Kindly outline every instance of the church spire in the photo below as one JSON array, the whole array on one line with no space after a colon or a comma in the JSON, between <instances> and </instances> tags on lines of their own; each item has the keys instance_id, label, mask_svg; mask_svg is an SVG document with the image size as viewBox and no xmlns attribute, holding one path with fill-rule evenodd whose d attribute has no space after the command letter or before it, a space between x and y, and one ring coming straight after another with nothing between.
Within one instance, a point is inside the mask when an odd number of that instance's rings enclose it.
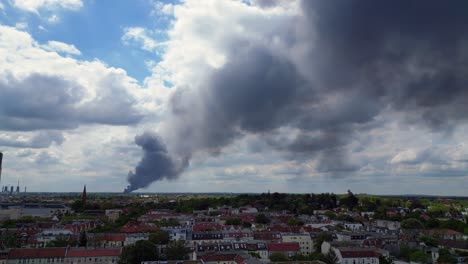
<instances>
[{"instance_id":1,"label":"church spire","mask_svg":"<svg viewBox=\"0 0 468 264\"><path fill-rule=\"evenodd\" d=\"M82 197L83 207L86 202L87 195L86 190L86 185L84 185L83 194L82 192Z\"/></svg>"}]
</instances>

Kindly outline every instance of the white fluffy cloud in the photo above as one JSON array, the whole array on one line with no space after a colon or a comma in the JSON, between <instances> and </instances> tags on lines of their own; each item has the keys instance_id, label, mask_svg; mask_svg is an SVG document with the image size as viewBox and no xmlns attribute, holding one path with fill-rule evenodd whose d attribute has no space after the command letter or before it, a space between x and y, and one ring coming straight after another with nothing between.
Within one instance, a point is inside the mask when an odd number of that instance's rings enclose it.
<instances>
[{"instance_id":1,"label":"white fluffy cloud","mask_svg":"<svg viewBox=\"0 0 468 264\"><path fill-rule=\"evenodd\" d=\"M155 51L156 48L161 45L161 44L156 41L156 40L149 36L150 32L146 29L139 27L129 27L124 29L124 35L122 36L122 40L125 44L130 45L131 43L135 43L141 47L144 50L152 52Z\"/></svg>"},{"instance_id":2,"label":"white fluffy cloud","mask_svg":"<svg viewBox=\"0 0 468 264\"><path fill-rule=\"evenodd\" d=\"M42 46L45 50L52 51L54 51L60 53L75 55L81 55L81 53L74 45L68 44L62 42L56 41L48 41L47 44Z\"/></svg>"},{"instance_id":3,"label":"white fluffy cloud","mask_svg":"<svg viewBox=\"0 0 468 264\"><path fill-rule=\"evenodd\" d=\"M100 180L105 179L114 181L119 185L124 185L126 171L129 167L126 161L132 157L121 157L128 154L122 147L133 147L132 138L137 132L134 127L141 121L148 109L155 113L155 103L143 88L122 69L110 67L99 60L78 60L67 55L80 55L79 49L72 45L55 41L40 43L33 39L30 34L12 27L0 26L0 149L5 153L4 168L4 184L16 182L16 175L28 176L29 190L50 190L50 182L63 183L56 188L72 190L77 183L94 182L96 188L103 190ZM112 161L120 158L119 165ZM116 190L110 187L106 190Z\"/></svg>"},{"instance_id":4,"label":"white fluffy cloud","mask_svg":"<svg viewBox=\"0 0 468 264\"><path fill-rule=\"evenodd\" d=\"M61 9L73 10L75 11L80 9L83 5L82 0L13 0L12 2L14 6L22 10L29 12L38 13L39 10L43 9L47 9L47 10L60 8Z\"/></svg>"},{"instance_id":5,"label":"white fluffy cloud","mask_svg":"<svg viewBox=\"0 0 468 264\"><path fill-rule=\"evenodd\" d=\"M139 85L121 69L109 67L100 61L83 61L64 56L68 54L79 55L80 51L71 45L55 41L50 41L45 44L38 43L27 33L11 27L0 26L0 118L1 122L0 129L14 131L32 131L46 129L72 129L84 124L129 125L138 123L141 119L145 110L138 102L137 97L142 97Z\"/></svg>"}]
</instances>

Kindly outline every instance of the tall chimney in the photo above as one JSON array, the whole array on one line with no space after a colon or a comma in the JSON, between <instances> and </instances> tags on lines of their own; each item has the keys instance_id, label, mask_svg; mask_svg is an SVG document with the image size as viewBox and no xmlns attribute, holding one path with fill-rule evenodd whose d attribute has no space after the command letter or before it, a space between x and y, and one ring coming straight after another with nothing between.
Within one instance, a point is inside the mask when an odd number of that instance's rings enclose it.
<instances>
[{"instance_id":1,"label":"tall chimney","mask_svg":"<svg viewBox=\"0 0 468 264\"><path fill-rule=\"evenodd\" d=\"M0 152L0 184L1 182L1 178L2 170L2 166L3 154L4 153Z\"/></svg>"}]
</instances>

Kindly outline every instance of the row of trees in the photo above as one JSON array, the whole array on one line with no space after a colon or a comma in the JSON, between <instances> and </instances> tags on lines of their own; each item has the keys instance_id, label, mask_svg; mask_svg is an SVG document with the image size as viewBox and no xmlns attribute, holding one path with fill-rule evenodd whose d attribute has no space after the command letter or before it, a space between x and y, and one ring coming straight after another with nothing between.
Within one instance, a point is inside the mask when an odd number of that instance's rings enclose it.
<instances>
[{"instance_id":1,"label":"row of trees","mask_svg":"<svg viewBox=\"0 0 468 264\"><path fill-rule=\"evenodd\" d=\"M132 245L125 246L120 257L119 264L131 264L140 263L143 261L154 261L158 260L162 261L171 260L184 260L188 259L188 254L189 252L182 241L172 241L164 246L158 245L150 240L141 240Z\"/></svg>"},{"instance_id":2,"label":"row of trees","mask_svg":"<svg viewBox=\"0 0 468 264\"><path fill-rule=\"evenodd\" d=\"M430 219L428 220L412 218L409 218L401 221L401 229L433 229L438 228L455 230L462 233L468 234L468 224L459 220L451 219L443 221L440 221L436 219Z\"/></svg>"},{"instance_id":3,"label":"row of trees","mask_svg":"<svg viewBox=\"0 0 468 264\"><path fill-rule=\"evenodd\" d=\"M327 264L337 264L339 260L333 250L332 250L327 254L315 253L308 255L300 255L302 254L291 256L293 257L289 257L282 253L278 252L272 253L269 258L271 262L276 262L297 261L311 261L318 260L323 262Z\"/></svg>"}]
</instances>

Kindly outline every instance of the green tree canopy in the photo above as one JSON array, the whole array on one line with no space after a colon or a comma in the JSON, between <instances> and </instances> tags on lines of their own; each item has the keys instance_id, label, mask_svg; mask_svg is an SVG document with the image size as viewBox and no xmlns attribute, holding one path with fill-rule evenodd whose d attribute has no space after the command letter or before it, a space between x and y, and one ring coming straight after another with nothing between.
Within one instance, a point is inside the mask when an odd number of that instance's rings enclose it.
<instances>
[{"instance_id":1,"label":"green tree canopy","mask_svg":"<svg viewBox=\"0 0 468 264\"><path fill-rule=\"evenodd\" d=\"M279 262L288 261L288 259L286 255L280 252L275 252L271 254L269 258L271 262Z\"/></svg>"},{"instance_id":2,"label":"green tree canopy","mask_svg":"<svg viewBox=\"0 0 468 264\"><path fill-rule=\"evenodd\" d=\"M401 228L404 229L423 229L424 227L424 225L418 220L414 218L408 218L410 219L403 220L401 223Z\"/></svg>"},{"instance_id":3,"label":"green tree canopy","mask_svg":"<svg viewBox=\"0 0 468 264\"><path fill-rule=\"evenodd\" d=\"M238 226L242 224L242 223L241 219L237 218L231 218L225 221L227 222L224 224L229 225L231 225Z\"/></svg>"},{"instance_id":4,"label":"green tree canopy","mask_svg":"<svg viewBox=\"0 0 468 264\"><path fill-rule=\"evenodd\" d=\"M185 245L183 241L172 241L169 245L167 249L167 259L170 260L184 260L188 259L188 256L187 255L189 252Z\"/></svg>"},{"instance_id":5,"label":"green tree canopy","mask_svg":"<svg viewBox=\"0 0 468 264\"><path fill-rule=\"evenodd\" d=\"M328 264L335 264L339 263L339 260L336 254L333 250L330 250L328 254L326 256L325 254L324 262Z\"/></svg>"},{"instance_id":6,"label":"green tree canopy","mask_svg":"<svg viewBox=\"0 0 468 264\"><path fill-rule=\"evenodd\" d=\"M441 248L439 252L439 257L437 260L438 263L450 263L454 264L458 263L457 258L446 249L445 248Z\"/></svg>"},{"instance_id":7,"label":"green tree canopy","mask_svg":"<svg viewBox=\"0 0 468 264\"><path fill-rule=\"evenodd\" d=\"M65 247L69 245L69 242L67 238L65 237L58 237L54 240L50 241L46 243L45 247Z\"/></svg>"},{"instance_id":8,"label":"green tree canopy","mask_svg":"<svg viewBox=\"0 0 468 264\"><path fill-rule=\"evenodd\" d=\"M170 239L169 233L166 231L162 230L158 230L158 231L151 233L149 237L149 241L150 241L157 245L168 244Z\"/></svg>"},{"instance_id":9,"label":"green tree canopy","mask_svg":"<svg viewBox=\"0 0 468 264\"><path fill-rule=\"evenodd\" d=\"M136 243L132 245L126 246L123 249L119 260L119 264L139 264L143 261L151 261L158 260L158 255L156 245L150 241L145 240L141 240L136 242Z\"/></svg>"},{"instance_id":10,"label":"green tree canopy","mask_svg":"<svg viewBox=\"0 0 468 264\"><path fill-rule=\"evenodd\" d=\"M258 223L263 224L267 224L271 221L270 220L265 214L261 213L259 214L255 217L255 222Z\"/></svg>"},{"instance_id":11,"label":"green tree canopy","mask_svg":"<svg viewBox=\"0 0 468 264\"><path fill-rule=\"evenodd\" d=\"M84 230L80 232L79 241L79 246L82 247L86 247L87 245L87 241L88 241L86 232Z\"/></svg>"}]
</instances>

